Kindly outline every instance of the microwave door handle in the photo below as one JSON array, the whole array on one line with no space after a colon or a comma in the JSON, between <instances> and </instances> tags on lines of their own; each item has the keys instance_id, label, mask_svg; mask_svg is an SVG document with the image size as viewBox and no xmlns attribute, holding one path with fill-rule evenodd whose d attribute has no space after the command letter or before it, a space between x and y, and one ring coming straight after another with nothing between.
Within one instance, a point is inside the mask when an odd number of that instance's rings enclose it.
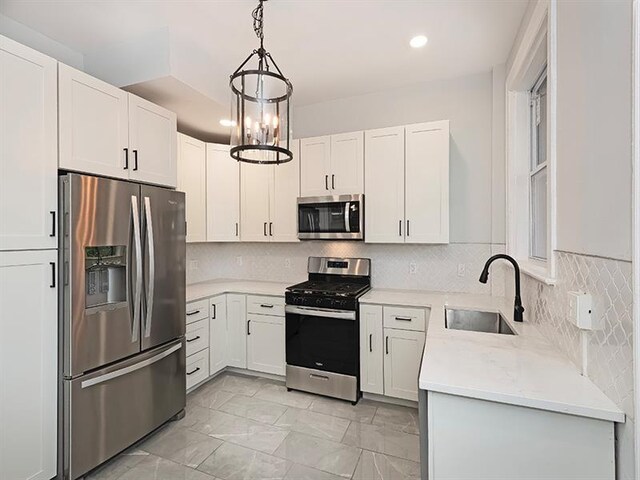
<instances>
[{"instance_id":1,"label":"microwave door handle","mask_svg":"<svg viewBox=\"0 0 640 480\"><path fill-rule=\"evenodd\" d=\"M143 279L142 262L142 247L140 225L140 221L138 199L137 195L131 195L131 208L133 231L133 249L135 252L136 269L135 286L132 299L128 300L133 302L133 314L132 337L132 343L137 342L140 328L141 308L141 296ZM134 264L131 261L130 267Z\"/></svg>"},{"instance_id":2,"label":"microwave door handle","mask_svg":"<svg viewBox=\"0 0 640 480\"><path fill-rule=\"evenodd\" d=\"M151 333L151 327L153 311L154 288L155 280L155 263L154 240L154 236L152 218L150 199L149 197L144 197L146 229L146 233L148 245L149 271L149 278L147 284L147 288L145 330L144 336L149 337Z\"/></svg>"},{"instance_id":3,"label":"microwave door handle","mask_svg":"<svg viewBox=\"0 0 640 480\"><path fill-rule=\"evenodd\" d=\"M350 205L351 202L345 202L344 211L345 231L345 232L350 233Z\"/></svg>"}]
</instances>

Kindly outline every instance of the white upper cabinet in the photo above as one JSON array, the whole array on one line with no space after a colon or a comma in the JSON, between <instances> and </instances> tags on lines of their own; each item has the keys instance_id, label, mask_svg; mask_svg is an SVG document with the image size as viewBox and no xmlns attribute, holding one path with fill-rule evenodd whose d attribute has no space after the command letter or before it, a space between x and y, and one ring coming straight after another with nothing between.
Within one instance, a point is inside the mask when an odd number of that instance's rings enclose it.
<instances>
[{"instance_id":1,"label":"white upper cabinet","mask_svg":"<svg viewBox=\"0 0 640 480\"><path fill-rule=\"evenodd\" d=\"M367 131L365 135L366 166L365 185L365 241L369 243L449 243L449 120Z\"/></svg>"},{"instance_id":2,"label":"white upper cabinet","mask_svg":"<svg viewBox=\"0 0 640 480\"><path fill-rule=\"evenodd\" d=\"M449 239L449 120L405 126L406 138L405 167L405 197L406 241L412 243L448 243Z\"/></svg>"},{"instance_id":3,"label":"white upper cabinet","mask_svg":"<svg viewBox=\"0 0 640 480\"><path fill-rule=\"evenodd\" d=\"M240 168L238 162L229 155L230 146L226 145L214 144L206 144L207 167L206 176L207 204L207 240L215 242L231 242L240 240Z\"/></svg>"},{"instance_id":4,"label":"white upper cabinet","mask_svg":"<svg viewBox=\"0 0 640 480\"><path fill-rule=\"evenodd\" d=\"M150 102L129 93L129 147L133 156L133 168L130 168L130 179L137 181L172 187L176 187L177 183L176 149L177 139L177 121L176 114Z\"/></svg>"},{"instance_id":5,"label":"white upper cabinet","mask_svg":"<svg viewBox=\"0 0 640 480\"><path fill-rule=\"evenodd\" d=\"M178 190L185 192L187 232L186 242L204 242L207 238L206 209L206 152L205 143L198 140L182 134L178 134Z\"/></svg>"},{"instance_id":6,"label":"white upper cabinet","mask_svg":"<svg viewBox=\"0 0 640 480\"><path fill-rule=\"evenodd\" d=\"M59 166L63 169L173 187L177 185L176 145L177 141L176 115L163 108L63 64L59 64L58 84L59 100Z\"/></svg>"},{"instance_id":7,"label":"white upper cabinet","mask_svg":"<svg viewBox=\"0 0 640 480\"><path fill-rule=\"evenodd\" d=\"M70 170L124 179L128 179L130 171L133 167L132 155L129 149L128 93L105 82L63 64L59 64L59 168Z\"/></svg>"},{"instance_id":8,"label":"white upper cabinet","mask_svg":"<svg viewBox=\"0 0 640 480\"><path fill-rule=\"evenodd\" d=\"M357 132L348 133L331 136L331 170L330 181L331 193L334 195L349 194L358 194L364 192L364 135L362 131Z\"/></svg>"},{"instance_id":9,"label":"white upper cabinet","mask_svg":"<svg viewBox=\"0 0 640 480\"><path fill-rule=\"evenodd\" d=\"M380 129L365 131L366 168L365 183L365 242L370 243L404 243L404 199L405 195L404 174L404 127L392 127Z\"/></svg>"},{"instance_id":10,"label":"white upper cabinet","mask_svg":"<svg viewBox=\"0 0 640 480\"><path fill-rule=\"evenodd\" d=\"M56 476L57 432L57 354L58 348L57 297L55 279L57 252L53 250L23 252L0 252L0 380L0 478L10 480L48 480Z\"/></svg>"},{"instance_id":11,"label":"white upper cabinet","mask_svg":"<svg viewBox=\"0 0 640 480\"><path fill-rule=\"evenodd\" d=\"M300 140L300 186L301 196L316 196L331 195L330 191L331 149L331 136L323 136L321 137L308 138Z\"/></svg>"},{"instance_id":12,"label":"white upper cabinet","mask_svg":"<svg viewBox=\"0 0 640 480\"><path fill-rule=\"evenodd\" d=\"M273 227L270 223L270 192L274 174L272 166L256 164L242 163L240 167L241 175L241 241L258 242L270 242L270 226L273 234Z\"/></svg>"},{"instance_id":13,"label":"white upper cabinet","mask_svg":"<svg viewBox=\"0 0 640 480\"><path fill-rule=\"evenodd\" d=\"M292 147L293 159L289 162L278 165L264 165L243 163L240 168L241 172L241 241L260 242L297 242L297 206L299 171L298 140L292 140Z\"/></svg>"},{"instance_id":14,"label":"white upper cabinet","mask_svg":"<svg viewBox=\"0 0 640 480\"><path fill-rule=\"evenodd\" d=\"M57 61L0 35L0 246L0 250L37 249L51 249L57 247L57 228L56 223L57 199Z\"/></svg>"},{"instance_id":15,"label":"white upper cabinet","mask_svg":"<svg viewBox=\"0 0 640 480\"><path fill-rule=\"evenodd\" d=\"M272 235L271 240L278 242L298 242L297 231L297 199L299 195L299 177L300 173L299 164L299 140L292 140L291 148L293 155L293 159L287 163L273 166L274 172L274 179L272 193L270 196L271 201L270 212L271 231Z\"/></svg>"},{"instance_id":16,"label":"white upper cabinet","mask_svg":"<svg viewBox=\"0 0 640 480\"><path fill-rule=\"evenodd\" d=\"M302 197L347 194L358 194L363 192L364 153L363 148L363 131L342 134L302 139L300 145L301 193Z\"/></svg>"}]
</instances>

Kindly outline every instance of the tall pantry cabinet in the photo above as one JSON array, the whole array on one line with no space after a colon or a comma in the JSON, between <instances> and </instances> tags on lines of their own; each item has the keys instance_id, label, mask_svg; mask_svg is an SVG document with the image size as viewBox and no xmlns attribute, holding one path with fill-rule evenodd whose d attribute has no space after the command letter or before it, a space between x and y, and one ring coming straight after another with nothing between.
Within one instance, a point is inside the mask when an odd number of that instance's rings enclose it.
<instances>
[{"instance_id":1,"label":"tall pantry cabinet","mask_svg":"<svg viewBox=\"0 0 640 480\"><path fill-rule=\"evenodd\" d=\"M0 478L16 480L48 480L56 475L57 361L57 148L57 61L0 35Z\"/></svg>"}]
</instances>

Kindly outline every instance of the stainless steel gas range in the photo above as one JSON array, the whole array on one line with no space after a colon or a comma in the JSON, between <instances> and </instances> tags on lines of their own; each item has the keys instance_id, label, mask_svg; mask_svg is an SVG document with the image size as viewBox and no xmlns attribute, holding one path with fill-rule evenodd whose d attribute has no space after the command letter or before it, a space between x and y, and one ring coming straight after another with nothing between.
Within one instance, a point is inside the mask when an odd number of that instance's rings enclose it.
<instances>
[{"instance_id":1,"label":"stainless steel gas range","mask_svg":"<svg viewBox=\"0 0 640 480\"><path fill-rule=\"evenodd\" d=\"M308 281L287 288L285 295L286 303L286 384L288 389L300 390L351 401L355 404L360 396L359 371L359 316L358 299L370 289L370 279L371 263L369 258L336 258L310 257L308 261Z\"/></svg>"}]
</instances>

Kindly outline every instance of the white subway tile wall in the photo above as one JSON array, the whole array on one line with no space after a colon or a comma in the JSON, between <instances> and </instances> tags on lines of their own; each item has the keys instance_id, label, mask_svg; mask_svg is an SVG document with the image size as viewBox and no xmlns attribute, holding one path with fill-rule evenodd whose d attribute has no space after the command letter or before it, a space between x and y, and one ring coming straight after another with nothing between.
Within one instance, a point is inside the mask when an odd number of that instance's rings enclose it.
<instances>
[{"instance_id":1,"label":"white subway tile wall","mask_svg":"<svg viewBox=\"0 0 640 480\"><path fill-rule=\"evenodd\" d=\"M485 261L492 253L504 251L504 245L475 244L423 245L372 245L359 242L332 242L310 241L292 244L234 243L230 244L214 243L188 244L187 249L187 284L222 278L293 282L303 281L307 275L307 260L310 256L364 257L372 259L372 285L377 288L412 289L476 293L492 293L499 296L504 295L504 266L496 264L491 270L491 285L483 285L477 281ZM416 273L410 273L410 266L413 262L416 266ZM193 268L193 261L197 262L197 269Z\"/></svg>"}]
</instances>

